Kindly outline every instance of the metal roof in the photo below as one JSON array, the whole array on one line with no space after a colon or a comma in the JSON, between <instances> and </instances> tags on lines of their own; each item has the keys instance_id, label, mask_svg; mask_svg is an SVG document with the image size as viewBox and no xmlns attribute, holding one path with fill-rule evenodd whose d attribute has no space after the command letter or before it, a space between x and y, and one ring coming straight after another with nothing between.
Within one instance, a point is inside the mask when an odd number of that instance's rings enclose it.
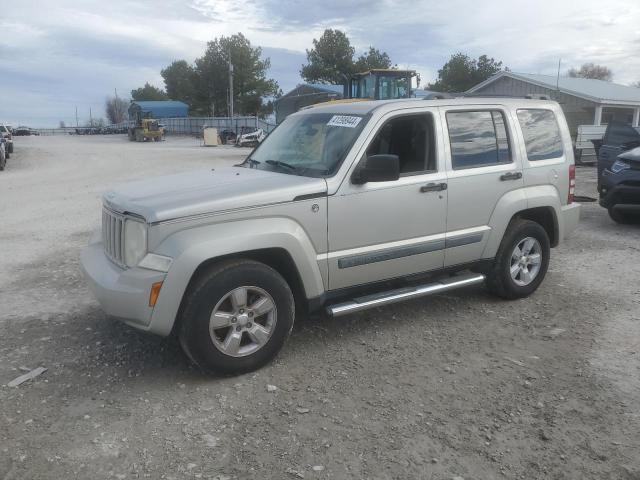
<instances>
[{"instance_id":1,"label":"metal roof","mask_svg":"<svg viewBox=\"0 0 640 480\"><path fill-rule=\"evenodd\" d=\"M132 101L130 107L136 105L140 107L143 112L150 112L153 116L157 118L182 117L187 116L189 107L186 103L180 101L170 100L165 101Z\"/></svg>"},{"instance_id":2,"label":"metal roof","mask_svg":"<svg viewBox=\"0 0 640 480\"><path fill-rule=\"evenodd\" d=\"M569 77L559 77L548 75L516 73L502 71L468 90L467 94L472 93L503 77L508 77L550 89L559 91L597 103L623 105L640 105L640 88L622 85L600 80Z\"/></svg>"}]
</instances>

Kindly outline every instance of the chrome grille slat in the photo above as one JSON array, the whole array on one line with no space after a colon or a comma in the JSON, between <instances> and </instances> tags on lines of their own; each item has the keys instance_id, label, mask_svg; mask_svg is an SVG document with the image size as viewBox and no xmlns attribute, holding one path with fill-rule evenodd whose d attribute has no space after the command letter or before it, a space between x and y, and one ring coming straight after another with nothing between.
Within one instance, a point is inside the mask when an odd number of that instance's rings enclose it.
<instances>
[{"instance_id":1,"label":"chrome grille slat","mask_svg":"<svg viewBox=\"0 0 640 480\"><path fill-rule=\"evenodd\" d=\"M104 247L104 251L108 258L120 266L125 266L124 259L124 216L111 211L103 207L102 218L102 235Z\"/></svg>"}]
</instances>

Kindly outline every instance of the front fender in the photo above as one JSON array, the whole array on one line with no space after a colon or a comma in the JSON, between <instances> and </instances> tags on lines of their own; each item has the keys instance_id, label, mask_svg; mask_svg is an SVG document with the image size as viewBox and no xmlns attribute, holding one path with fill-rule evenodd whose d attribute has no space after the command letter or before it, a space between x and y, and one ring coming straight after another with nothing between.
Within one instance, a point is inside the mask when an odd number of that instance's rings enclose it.
<instances>
[{"instance_id":1,"label":"front fender","mask_svg":"<svg viewBox=\"0 0 640 480\"><path fill-rule=\"evenodd\" d=\"M168 335L172 329L185 291L195 271L203 262L220 257L258 249L279 248L287 251L297 267L307 298L317 297L324 293L324 286L317 260L317 253L305 230L292 219L277 217L273 218L248 219L203 226L180 231L166 238L153 252L171 257L173 261L162 286L151 320L149 330L160 335Z\"/></svg>"}]
</instances>

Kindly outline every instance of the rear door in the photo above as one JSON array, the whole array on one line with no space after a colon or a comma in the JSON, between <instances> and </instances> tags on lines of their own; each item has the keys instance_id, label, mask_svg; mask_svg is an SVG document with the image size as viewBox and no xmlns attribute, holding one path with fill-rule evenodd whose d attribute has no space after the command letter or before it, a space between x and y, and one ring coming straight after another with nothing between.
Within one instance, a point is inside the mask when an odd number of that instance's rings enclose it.
<instances>
[{"instance_id":1,"label":"rear door","mask_svg":"<svg viewBox=\"0 0 640 480\"><path fill-rule=\"evenodd\" d=\"M445 267L469 263L480 259L489 236L491 216L498 201L508 192L523 187L523 176L522 167L514 146L514 134L508 110L501 106L480 105L471 107L454 107L442 108L441 117L445 133L445 149L447 158L448 192L447 227L445 257Z\"/></svg>"},{"instance_id":2,"label":"rear door","mask_svg":"<svg viewBox=\"0 0 640 480\"><path fill-rule=\"evenodd\" d=\"M600 182L603 170L611 167L619 154L636 147L640 145L640 134L633 126L619 122L611 122L608 126L598 153L598 191L600 188Z\"/></svg>"}]
</instances>

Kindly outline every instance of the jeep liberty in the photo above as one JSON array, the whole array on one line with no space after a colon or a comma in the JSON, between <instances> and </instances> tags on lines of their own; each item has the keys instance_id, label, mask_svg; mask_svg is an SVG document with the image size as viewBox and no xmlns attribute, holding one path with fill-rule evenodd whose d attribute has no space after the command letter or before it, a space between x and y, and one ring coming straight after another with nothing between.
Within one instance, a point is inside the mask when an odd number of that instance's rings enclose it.
<instances>
[{"instance_id":1,"label":"jeep liberty","mask_svg":"<svg viewBox=\"0 0 640 480\"><path fill-rule=\"evenodd\" d=\"M179 174L131 183L103 195L102 230L81 254L87 280L106 313L142 330L165 336L175 331L189 359L206 371L237 374L258 368L274 357L286 341L297 314L321 311L336 317L408 299L484 283L489 291L507 300L530 296L543 281L550 261L550 249L562 242L578 223L580 206L573 202L575 175L571 137L561 108L553 101L495 98L464 98L435 100L415 99L326 104L305 109L287 117L239 166Z\"/></svg>"}]
</instances>

